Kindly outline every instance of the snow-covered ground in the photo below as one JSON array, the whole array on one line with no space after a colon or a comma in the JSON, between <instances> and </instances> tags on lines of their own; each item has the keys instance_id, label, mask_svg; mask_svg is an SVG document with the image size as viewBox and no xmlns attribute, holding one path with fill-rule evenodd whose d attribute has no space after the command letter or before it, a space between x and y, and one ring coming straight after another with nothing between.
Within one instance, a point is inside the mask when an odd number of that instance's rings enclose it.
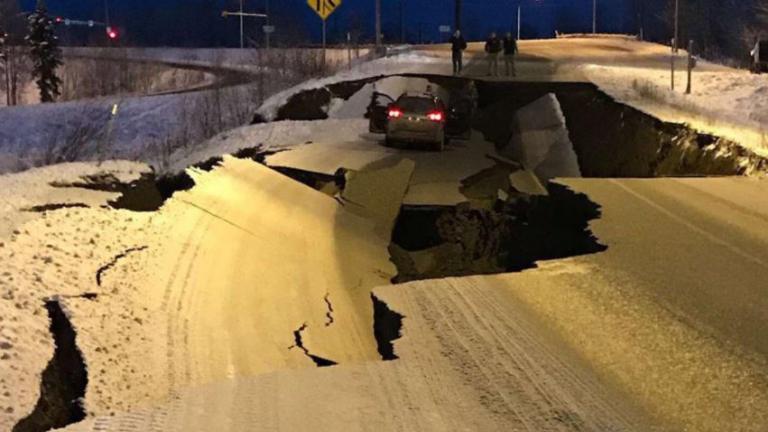
<instances>
[{"instance_id":1,"label":"snow-covered ground","mask_svg":"<svg viewBox=\"0 0 768 432\"><path fill-rule=\"evenodd\" d=\"M77 164L39 169L0 177L3 222L9 228L0 237L0 429L9 428L33 409L40 387L40 375L55 349L41 302L56 297L78 332L77 344L87 363L90 378L84 403L89 415L102 416L170 403L181 411L194 405L183 405L180 393L193 393L205 400L195 386L223 382L228 385L245 376L263 377L277 370L329 379L299 381L316 395L308 406L342 423L346 415L374 429L368 418L373 411L402 426L400 412L426 421L423 429L450 430L451 418L467 421L469 429L494 419L508 426L523 392L500 393L500 387L517 389L522 381L508 371L540 371L541 379L525 373L527 392L544 401L535 417L543 427L559 427L577 416L554 408L579 406L595 389L563 393L558 386L581 381L560 363L538 361L533 348L515 351L526 363L509 364L510 351L485 350L560 337L541 324L547 318L558 324L557 331L575 333L568 340L630 389L639 382L650 407L660 404L648 388L665 390L673 380L684 402L714 396L686 411L664 398L663 414L680 413L681 423L690 425L690 419L725 423L723 399L754 412L765 402L765 391L742 386L752 369L729 362L734 354L693 332L665 309L627 300L617 287L632 287L594 255L562 265L522 273L500 292L498 283L472 296L488 304L482 308L464 306L469 289L447 282L429 302L408 301L406 328L419 326L419 309L438 313L430 322L444 341L446 323L460 323L463 334L449 352L434 342L426 353L412 332L397 343L403 362L379 363L372 333L370 288L389 282L395 273L386 251L391 236L379 236L374 222L357 214L384 205L390 230L400 201L409 199L405 183L422 187L419 199L452 188L457 198L459 179L493 165L493 145L473 136L473 158L467 156L469 146L459 142L443 154L414 154L381 147L361 117L372 83L346 101L335 100L329 108L331 120L310 122L282 121L243 127L224 132L200 145L179 149L166 157L168 172L178 172L199 161L251 147L285 151L268 158L267 163L329 173L339 165L362 168L378 161L364 186L357 186L367 205L344 204L251 161L225 157L221 167L208 173L189 169L197 187L174 196L158 212L144 213L97 208L114 194L51 187L49 182L71 183L88 175L111 174L127 182L151 171L142 164ZM378 60L328 78L306 82L270 98L259 112L268 118L295 92L342 81L409 72L449 74L449 59L429 53L412 53ZM184 100L177 95L126 101L136 128L122 136L115 128L121 146L93 149L89 156L109 157L115 149L133 151L144 121L150 131L195 99ZM249 406L244 412L215 411L228 419L209 428L243 425L239 422L279 411L258 410L252 417L227 417L254 413L263 388L239 387L216 398L214 406ZM347 379L358 392L369 394L367 376L378 390L398 387L388 401L407 401L403 408L383 410L379 403L349 408L337 400L358 401L332 375L364 361ZM550 103L551 118L526 133L542 134L556 154L565 144L562 116ZM521 338L488 339L500 323L519 329L519 313L539 312ZM303 394L282 388L283 400L290 409L290 420L328 426L321 417L299 416ZM294 345L304 330L304 349L339 362L339 367L320 370ZM414 360L408 355L424 357L411 374L396 375L415 390L388 379L387 371ZM627 247L645 251L617 230L610 244L618 266ZM15 122L77 108L78 104L35 107ZM627 228L615 214L626 206L625 192L606 211L612 226ZM448 402L471 406L474 417L451 411L431 423ZM86 205L92 208L65 208L36 214L27 209L48 204ZM152 416L139 416L106 428L134 428ZM446 381L452 389L477 385L477 392L443 395ZM650 274L659 264L644 259L636 274ZM404 80L395 77L379 84L396 93ZM388 164L391 155L413 159L409 166ZM436 301L448 290L457 294L446 308ZM719 370L700 373L712 358L722 359ZM702 375L717 389L701 394ZM655 360L650 375L638 358ZM572 402L550 406L550 394ZM527 304L511 295L526 287ZM605 411L584 411L606 422ZM728 381L735 371L746 376L743 381ZM423 394L435 399L425 412ZM475 363L470 375L454 373ZM157 414L158 423L175 419ZM489 352L480 358L466 353ZM552 344L557 354L564 346ZM582 318L575 327L571 317Z\"/></svg>"},{"instance_id":2,"label":"snow-covered ground","mask_svg":"<svg viewBox=\"0 0 768 432\"><path fill-rule=\"evenodd\" d=\"M641 42L632 37L617 35L600 35L596 37L577 36L558 39L521 41L521 62L529 55L550 60L555 66L551 80L571 80L592 82L615 99L641 110L663 121L688 124L699 131L727 138L760 155L768 157L768 75L754 75L745 70L740 70L701 60L694 69L691 95L685 95L687 52L681 50L676 61L676 90L671 91L671 54L670 47L654 43Z\"/></svg>"},{"instance_id":3,"label":"snow-covered ground","mask_svg":"<svg viewBox=\"0 0 768 432\"><path fill-rule=\"evenodd\" d=\"M202 66L221 66L229 68L239 68L247 70L256 70L260 68L259 62L274 63L273 59L284 58L313 56L319 59L322 54L321 49L307 48L251 49L217 48L125 48L118 49L85 47L68 47L64 49L65 55L98 58L130 59L135 60L165 62ZM355 65L367 60L371 50L367 48L347 49L332 49L326 51L326 60L330 69L335 70L348 66L350 61Z\"/></svg>"},{"instance_id":4,"label":"snow-covered ground","mask_svg":"<svg viewBox=\"0 0 768 432\"><path fill-rule=\"evenodd\" d=\"M685 94L687 79L684 71L678 71L676 78L676 91L671 91L671 70L641 67L586 65L581 67L588 79L614 98L665 121L685 123L700 131L730 139L764 157L768 157L768 75L755 75L743 70L727 69L694 71L691 94ZM684 61L682 56L677 64L683 65Z\"/></svg>"},{"instance_id":5,"label":"snow-covered ground","mask_svg":"<svg viewBox=\"0 0 768 432\"><path fill-rule=\"evenodd\" d=\"M302 66L313 67L319 58L318 50L291 50L283 56L276 50L261 54L253 50L148 50L143 49L115 52L116 59L124 60L128 58L144 61L159 59L206 66L239 65L244 68L259 67L257 61L269 58L267 76L248 85L181 94L146 96L109 97L92 100L34 106L0 107L0 173L20 171L31 167L72 160L97 160L120 159L141 160L161 169L170 164L169 155L180 148L192 152L202 141L218 132L247 123L252 117L261 97L268 96L301 80ZM331 50L328 57L332 67L347 67L345 51ZM81 55L91 54L100 58L111 55L108 51L86 49L75 52ZM367 52L363 50L355 61L365 61Z\"/></svg>"}]
</instances>

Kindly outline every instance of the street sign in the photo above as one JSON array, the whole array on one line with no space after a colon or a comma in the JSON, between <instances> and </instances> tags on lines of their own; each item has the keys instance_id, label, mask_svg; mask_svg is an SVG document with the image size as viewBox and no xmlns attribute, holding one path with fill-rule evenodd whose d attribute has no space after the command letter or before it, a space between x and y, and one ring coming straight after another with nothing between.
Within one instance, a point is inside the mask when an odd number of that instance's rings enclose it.
<instances>
[{"instance_id":1,"label":"street sign","mask_svg":"<svg viewBox=\"0 0 768 432\"><path fill-rule=\"evenodd\" d=\"M341 4L343 0L307 0L308 5L319 15L321 19L326 20Z\"/></svg>"},{"instance_id":2,"label":"street sign","mask_svg":"<svg viewBox=\"0 0 768 432\"><path fill-rule=\"evenodd\" d=\"M269 34L274 33L275 31L275 26L271 25L264 25L263 28L264 33Z\"/></svg>"},{"instance_id":3,"label":"street sign","mask_svg":"<svg viewBox=\"0 0 768 432\"><path fill-rule=\"evenodd\" d=\"M442 25L439 27L439 31L442 33L450 33L451 31L451 26L447 25Z\"/></svg>"}]
</instances>

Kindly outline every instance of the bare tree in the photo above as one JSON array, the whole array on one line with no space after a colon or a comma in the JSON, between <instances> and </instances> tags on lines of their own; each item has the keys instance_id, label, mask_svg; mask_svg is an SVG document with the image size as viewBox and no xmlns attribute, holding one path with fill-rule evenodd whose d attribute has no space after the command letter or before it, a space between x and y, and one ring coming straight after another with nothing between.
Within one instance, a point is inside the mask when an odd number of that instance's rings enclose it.
<instances>
[{"instance_id":1,"label":"bare tree","mask_svg":"<svg viewBox=\"0 0 768 432\"><path fill-rule=\"evenodd\" d=\"M768 25L768 0L756 0L755 11L756 9L758 20L761 21L763 25Z\"/></svg>"}]
</instances>

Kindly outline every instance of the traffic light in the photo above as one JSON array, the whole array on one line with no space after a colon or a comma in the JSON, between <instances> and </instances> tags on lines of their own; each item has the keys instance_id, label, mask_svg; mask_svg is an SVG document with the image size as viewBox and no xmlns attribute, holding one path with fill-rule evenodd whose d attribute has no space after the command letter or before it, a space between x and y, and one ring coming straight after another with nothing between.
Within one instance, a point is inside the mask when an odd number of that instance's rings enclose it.
<instances>
[{"instance_id":1,"label":"traffic light","mask_svg":"<svg viewBox=\"0 0 768 432\"><path fill-rule=\"evenodd\" d=\"M64 22L64 18L60 16L56 16L54 20L55 24L62 24Z\"/></svg>"},{"instance_id":2,"label":"traffic light","mask_svg":"<svg viewBox=\"0 0 768 432\"><path fill-rule=\"evenodd\" d=\"M106 29L106 33L109 39L113 41L117 40L119 36L118 30L115 27L109 26Z\"/></svg>"}]
</instances>

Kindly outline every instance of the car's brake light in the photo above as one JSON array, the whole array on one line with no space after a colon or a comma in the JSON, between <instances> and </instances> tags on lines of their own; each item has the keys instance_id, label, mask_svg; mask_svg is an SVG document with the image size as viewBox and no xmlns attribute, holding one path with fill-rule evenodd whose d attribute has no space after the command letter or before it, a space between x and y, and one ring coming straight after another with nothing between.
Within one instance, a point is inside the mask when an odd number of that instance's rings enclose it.
<instances>
[{"instance_id":1,"label":"car's brake light","mask_svg":"<svg viewBox=\"0 0 768 432\"><path fill-rule=\"evenodd\" d=\"M391 118L398 118L402 117L403 113L400 109L395 107L391 107L388 111L388 117Z\"/></svg>"},{"instance_id":2,"label":"car's brake light","mask_svg":"<svg viewBox=\"0 0 768 432\"><path fill-rule=\"evenodd\" d=\"M431 120L437 122L441 122L444 120L444 116L443 112L439 111L433 111L429 113L428 112L427 117Z\"/></svg>"}]
</instances>

